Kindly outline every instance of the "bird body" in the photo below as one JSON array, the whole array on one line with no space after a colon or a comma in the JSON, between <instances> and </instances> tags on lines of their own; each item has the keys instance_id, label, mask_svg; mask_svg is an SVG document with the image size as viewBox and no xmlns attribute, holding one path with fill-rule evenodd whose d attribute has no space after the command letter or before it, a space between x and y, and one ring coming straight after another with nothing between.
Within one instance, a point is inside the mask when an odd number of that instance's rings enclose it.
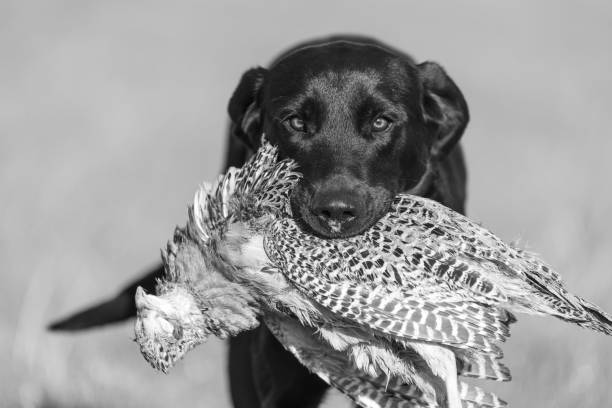
<instances>
[{"instance_id":1,"label":"bird body","mask_svg":"<svg viewBox=\"0 0 612 408\"><path fill-rule=\"evenodd\" d=\"M223 270L189 233L188 229L177 229L172 240L162 252L167 277L159 283L156 297L138 289L136 294L137 316L135 327L136 339L143 355L156 369L166 372L192 348L203 342L210 334L225 338L256 327L261 319L283 346L293 354L307 368L360 405L366 407L433 408L445 406L436 402L435 388L444 385L435 383L435 378L427 375L427 366L417 366L423 360L417 353L405 349L400 359L380 345L368 344L368 339L376 343L376 338L369 333L348 324L333 327L320 319L314 320L316 306L296 293L286 281L275 276L280 283L261 285L255 285L238 282L245 278L244 274ZM504 404L495 395L467 383L459 382L457 392L463 408L500 407ZM361 369L369 358L377 359L379 364L387 364L389 370L406 371L405 366L414 368L413 381L407 384L404 378ZM293 310L311 313L309 318L302 314L302 319L313 319L307 325L302 324L284 305L293 304ZM346 347L355 347L355 357L362 360L357 364L347 357ZM277 289L282 295L273 295ZM319 338L325 332L325 340Z\"/></svg>"},{"instance_id":2,"label":"bird body","mask_svg":"<svg viewBox=\"0 0 612 408\"><path fill-rule=\"evenodd\" d=\"M350 238L324 239L305 232L291 215L289 196L299 177L291 160L277 162L276 149L265 142L253 159L240 169L232 169L212 185L199 190L190 209L187 229L178 233L197 243L202 261L195 267L184 262L179 273L168 270L168 279L161 283L157 294L202 318L191 320L196 340L181 350L187 350L211 332L222 337L252 328L258 315L271 322L299 321L304 327L315 328L322 341L317 346L342 353L368 379L360 384L373 384L370 379L382 377L417 386L419 404L455 408L469 406L495 407L504 405L503 401L483 392L472 392L465 383L458 382L457 375L498 380L510 380L509 370L499 361L502 356L500 345L508 336L514 313L551 315L610 335L611 318L594 305L567 292L558 274L534 255L508 245L487 230L463 216L429 199L401 194L391 204L388 213L364 233ZM163 326L154 324L160 305L151 311L152 296L140 292L136 295L139 314L136 331L142 351L151 334ZM309 368L323 372L321 365L300 357L299 348L291 346L291 324L283 322L277 336L286 340L285 346ZM189 307L176 299L193 298ZM230 310L222 319L213 315ZM167 335L160 340L173 342ZM174 315L169 321L181 321ZM232 314L246 316L236 319Z\"/></svg>"}]
</instances>

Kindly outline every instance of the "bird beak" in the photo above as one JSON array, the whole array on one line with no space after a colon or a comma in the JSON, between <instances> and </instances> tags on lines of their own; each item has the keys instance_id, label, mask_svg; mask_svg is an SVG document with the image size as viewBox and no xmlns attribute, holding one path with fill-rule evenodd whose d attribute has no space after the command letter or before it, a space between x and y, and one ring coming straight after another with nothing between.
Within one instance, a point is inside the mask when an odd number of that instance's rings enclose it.
<instances>
[{"instance_id":1,"label":"bird beak","mask_svg":"<svg viewBox=\"0 0 612 408\"><path fill-rule=\"evenodd\" d=\"M147 303L146 300L147 295L144 289L140 286L136 289L135 297L135 301L137 309L140 310L144 308Z\"/></svg>"},{"instance_id":2,"label":"bird beak","mask_svg":"<svg viewBox=\"0 0 612 408\"><path fill-rule=\"evenodd\" d=\"M135 297L135 301L137 310L148 309L163 309L165 305L164 301L156 296L147 294L143 288L139 286L136 290Z\"/></svg>"}]
</instances>

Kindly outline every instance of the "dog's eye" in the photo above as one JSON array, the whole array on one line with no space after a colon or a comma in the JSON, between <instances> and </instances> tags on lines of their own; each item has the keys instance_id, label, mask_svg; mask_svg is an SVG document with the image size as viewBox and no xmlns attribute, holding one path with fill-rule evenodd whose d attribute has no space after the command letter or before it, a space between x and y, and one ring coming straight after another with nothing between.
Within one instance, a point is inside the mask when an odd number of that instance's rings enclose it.
<instances>
[{"instance_id":1,"label":"dog's eye","mask_svg":"<svg viewBox=\"0 0 612 408\"><path fill-rule=\"evenodd\" d=\"M373 121L372 124L372 130L375 132L381 132L386 130L390 127L391 123L389 120L383 117L379 117Z\"/></svg>"},{"instance_id":2,"label":"dog's eye","mask_svg":"<svg viewBox=\"0 0 612 408\"><path fill-rule=\"evenodd\" d=\"M305 132L306 128L305 123L303 120L296 116L294 116L290 118L289 117L288 122L291 128L297 131L301 132Z\"/></svg>"}]
</instances>

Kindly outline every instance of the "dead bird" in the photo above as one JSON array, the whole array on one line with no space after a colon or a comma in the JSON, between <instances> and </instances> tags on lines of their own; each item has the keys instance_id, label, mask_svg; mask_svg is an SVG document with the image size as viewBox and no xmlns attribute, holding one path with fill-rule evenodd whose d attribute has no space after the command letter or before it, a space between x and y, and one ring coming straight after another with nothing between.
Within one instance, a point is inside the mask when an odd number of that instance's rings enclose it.
<instances>
[{"instance_id":1,"label":"dead bird","mask_svg":"<svg viewBox=\"0 0 612 408\"><path fill-rule=\"evenodd\" d=\"M137 317L135 328L136 338L145 359L155 368L165 373L192 348L203 342L212 334L222 338L255 328L262 320L277 339L288 350L307 368L361 406L366 407L428 408L440 407L415 384L407 383L400 377L389 377L383 374L373 375L358 368L348 357L345 351L337 350L319 336L315 328L303 325L289 312L284 313L267 305L275 299L263 297L252 290L251 286L234 282L212 262L212 257L202 250L198 241L194 240L185 229L177 228L173 238L162 252L162 258L165 266L166 278L158 283L157 296L146 294L140 287L136 295ZM458 391L464 408L493 407L504 405L494 394L486 392L478 387L461 382ZM432 376L429 369L418 355L406 349L401 356L405 361L412 360L415 367L415 383L441 386L444 384L428 384ZM286 291L294 290L289 286L285 286Z\"/></svg>"},{"instance_id":2,"label":"dead bird","mask_svg":"<svg viewBox=\"0 0 612 408\"><path fill-rule=\"evenodd\" d=\"M498 361L503 356L499 345L509 334L508 325L514 321L513 312L549 315L609 334L611 330L611 317L592 304L567 292L558 274L534 255L506 244L486 229L457 213L431 200L409 195L400 195L390 205L389 212L363 234L351 238L323 239L303 231L288 207L288 197L299 176L292 161L277 162L276 149L265 142L254 158L241 169L232 169L212 186L199 190L190 211L187 232L198 244L211 269L243 288L253 302L266 310L297 318L303 325L315 328L322 339L334 349L345 352L357 368L373 377L383 375L417 385L427 403L456 408L461 406L462 400L457 375L509 381L510 371ZM205 290L194 289L179 282L162 289L158 294L179 299L191 297L195 316L200 312L204 320L212 309L197 303L210 297ZM211 322L193 321L204 326L188 347L198 343L208 333L232 334L215 319ZM496 398L488 407L503 406ZM187 303L179 301L185 311Z\"/></svg>"}]
</instances>

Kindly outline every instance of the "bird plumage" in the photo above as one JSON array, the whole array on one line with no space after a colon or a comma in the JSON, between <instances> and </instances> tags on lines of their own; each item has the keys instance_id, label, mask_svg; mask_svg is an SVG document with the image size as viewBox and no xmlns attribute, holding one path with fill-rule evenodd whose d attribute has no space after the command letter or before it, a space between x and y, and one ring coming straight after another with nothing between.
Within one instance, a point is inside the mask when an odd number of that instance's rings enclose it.
<instances>
[{"instance_id":1,"label":"bird plumage","mask_svg":"<svg viewBox=\"0 0 612 408\"><path fill-rule=\"evenodd\" d=\"M358 404L365 407L428 408L433 408L438 406L427 401L419 388L412 384L407 384L400 379L380 375L376 376L369 375L358 369L346 359L345 354L317 340L311 329L299 324L295 319L275 313L266 315L264 320L268 328L284 347L294 354L302 364L325 381L351 398ZM459 388L459 392L463 408L491 408L502 407L506 404L497 398L493 393L488 393L480 388L461 381Z\"/></svg>"},{"instance_id":2,"label":"bird plumage","mask_svg":"<svg viewBox=\"0 0 612 408\"><path fill-rule=\"evenodd\" d=\"M277 162L277 150L266 142L242 169L232 169L213 184L199 190L190 209L186 234L197 243L206 261L202 269L246 289L264 315L290 316L317 330L320 337L334 350L344 353L360 371L372 378L380 376L416 385L424 402L452 408L469 403L459 391L463 386L456 382L456 375L509 381L510 371L499 361L502 356L500 345L509 335L508 325L515 321L513 313L546 314L610 334L610 317L595 306L567 292L558 274L535 255L506 244L489 231L465 217L429 199L401 194L391 203L389 212L364 233L351 238L323 239L305 232L291 216L288 197L299 178L295 163L289 160ZM193 291L194 297L204 299L209 295L201 288ZM193 287L207 272L186 283ZM211 308L201 311L207 317ZM446 388L436 382L441 379Z\"/></svg>"},{"instance_id":3,"label":"bird plumage","mask_svg":"<svg viewBox=\"0 0 612 408\"><path fill-rule=\"evenodd\" d=\"M157 283L156 295L146 294L142 288L137 289L135 299L137 310L137 318L135 324L135 336L143 356L153 367L165 373L192 348L205 341L210 334L223 338L235 335L243 331L253 329L259 325L258 317L260 313L258 302L245 286L228 280L211 263L212 258L204 254L198 243L191 238L186 230L176 228L173 239L162 252L162 258L165 269L165 278Z\"/></svg>"},{"instance_id":4,"label":"bird plumage","mask_svg":"<svg viewBox=\"0 0 612 408\"><path fill-rule=\"evenodd\" d=\"M426 393L432 379L427 377L427 366L415 367L415 381L419 386L405 383L403 379L361 369L349 359L341 344L347 344L354 340L362 341L368 335L347 327L343 328L321 325L316 329L303 325L289 312L284 313L279 309L271 310L266 302L282 299L282 303L296 303L288 298L290 289L285 287L283 296L270 296L257 301L258 293L253 286L237 283L227 277L235 275L219 269L212 259L184 229L177 229L172 240L162 252L166 273L165 279L159 282L156 296L147 294L141 289L137 290L136 301L138 312L135 327L136 339L145 358L153 367L165 373L192 348L203 342L211 334L223 338L254 327L259 324L259 315L284 347L294 354L303 365L359 404L366 407L427 408L441 407ZM505 404L494 395L466 383L459 383L459 394L465 408L478 408L501 407ZM380 358L382 363L393 361L388 350L381 347L356 344L363 352L354 356L358 359ZM320 339L320 332L333 333L338 337L337 342L328 343ZM418 365L421 361L418 355L405 352L402 357ZM367 363L361 360L362 367Z\"/></svg>"}]
</instances>

